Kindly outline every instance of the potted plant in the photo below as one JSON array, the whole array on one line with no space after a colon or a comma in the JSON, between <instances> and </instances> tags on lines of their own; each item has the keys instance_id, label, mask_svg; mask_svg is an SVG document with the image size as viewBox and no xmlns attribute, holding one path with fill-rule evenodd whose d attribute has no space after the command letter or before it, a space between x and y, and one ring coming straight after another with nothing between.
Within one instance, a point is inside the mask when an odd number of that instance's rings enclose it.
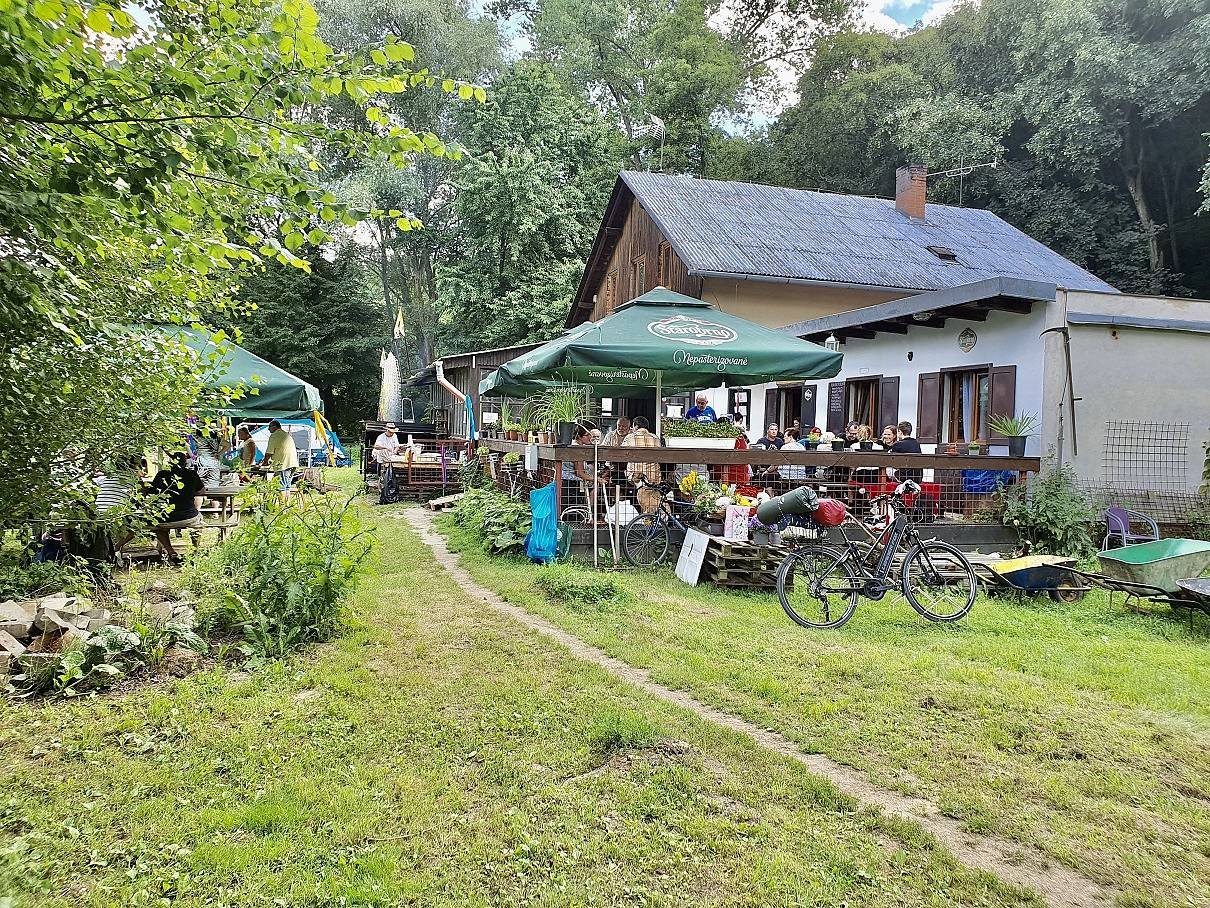
<instances>
[{"instance_id":1,"label":"potted plant","mask_svg":"<svg viewBox=\"0 0 1210 908\"><path fill-rule=\"evenodd\" d=\"M537 406L543 424L554 427L557 445L570 445L574 438L576 424L586 415L585 392L581 386L569 385L551 389L542 395Z\"/></svg>"},{"instance_id":2,"label":"potted plant","mask_svg":"<svg viewBox=\"0 0 1210 908\"><path fill-rule=\"evenodd\" d=\"M807 438L807 444L812 446L818 449L822 438L821 432L811 432Z\"/></svg>"},{"instance_id":3,"label":"potted plant","mask_svg":"<svg viewBox=\"0 0 1210 908\"><path fill-rule=\"evenodd\" d=\"M1032 414L1023 413L1016 416L1006 416L1002 415L989 417L988 426L991 431L1006 438L1010 456L1017 457L1025 456L1026 441L1029 436L1036 434L1037 416Z\"/></svg>"},{"instance_id":4,"label":"potted plant","mask_svg":"<svg viewBox=\"0 0 1210 908\"><path fill-rule=\"evenodd\" d=\"M773 534L777 532L778 529L776 525L767 525L760 521L758 517L752 516L749 521L750 535L751 541L758 545L767 545L771 543Z\"/></svg>"},{"instance_id":5,"label":"potted plant","mask_svg":"<svg viewBox=\"0 0 1210 908\"><path fill-rule=\"evenodd\" d=\"M831 441L831 447L833 451L840 452L844 451L845 449L846 440L843 435L833 435Z\"/></svg>"},{"instance_id":6,"label":"potted plant","mask_svg":"<svg viewBox=\"0 0 1210 908\"><path fill-rule=\"evenodd\" d=\"M970 455L980 455L982 448L981 442L977 440L973 440L967 443L967 453Z\"/></svg>"},{"instance_id":7,"label":"potted plant","mask_svg":"<svg viewBox=\"0 0 1210 908\"><path fill-rule=\"evenodd\" d=\"M689 420L663 420L662 429L667 446L674 448L703 448L725 450L732 450L741 431L735 424L727 422L706 423Z\"/></svg>"},{"instance_id":8,"label":"potted plant","mask_svg":"<svg viewBox=\"0 0 1210 908\"><path fill-rule=\"evenodd\" d=\"M507 430L512 421L512 414L511 405L506 401L501 403L498 420L495 424L497 433L497 438L507 438Z\"/></svg>"}]
</instances>

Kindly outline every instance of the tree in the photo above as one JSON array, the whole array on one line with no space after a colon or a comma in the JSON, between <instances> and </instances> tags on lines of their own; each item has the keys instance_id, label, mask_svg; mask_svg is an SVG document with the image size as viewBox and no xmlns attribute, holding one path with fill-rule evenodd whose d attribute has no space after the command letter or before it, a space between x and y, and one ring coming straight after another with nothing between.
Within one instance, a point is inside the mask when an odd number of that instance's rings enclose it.
<instances>
[{"instance_id":1,"label":"tree","mask_svg":"<svg viewBox=\"0 0 1210 908\"><path fill-rule=\"evenodd\" d=\"M548 338L560 330L621 159L623 140L596 110L573 96L546 64L520 61L494 87L487 104L466 112L462 133L472 153L457 175L458 190L454 205L458 243L438 274L445 311L445 343L453 349L499 346Z\"/></svg>"},{"instance_id":2,"label":"tree","mask_svg":"<svg viewBox=\"0 0 1210 908\"><path fill-rule=\"evenodd\" d=\"M231 323L241 331L241 345L316 386L324 399L328 420L341 432L351 431L359 420L373 415L378 397L380 351L391 346L391 326L378 297L371 266L365 261L365 250L345 240L331 257L311 248L305 254L312 267L308 272L271 262L243 277L238 298L249 308Z\"/></svg>"},{"instance_id":3,"label":"tree","mask_svg":"<svg viewBox=\"0 0 1210 908\"><path fill-rule=\"evenodd\" d=\"M170 442L186 411L197 404L203 367L161 332L133 330L144 322L191 323L226 305L231 270L263 259L307 269L297 251L365 218L392 217L400 228L419 226L409 214L351 206L320 183L320 159L374 159L400 168L421 157L446 153L438 137L383 118L378 98L435 87L468 99L485 97L482 88L412 69L413 47L390 36L379 46L336 52L318 36L318 16L306 0L150 0L133 10L104 2L0 0L0 348L0 434L24 440L0 473L0 512L12 521L47 513L80 492L82 478L117 453ZM327 100L345 96L375 128L345 128L324 118Z\"/></svg>"}]
</instances>

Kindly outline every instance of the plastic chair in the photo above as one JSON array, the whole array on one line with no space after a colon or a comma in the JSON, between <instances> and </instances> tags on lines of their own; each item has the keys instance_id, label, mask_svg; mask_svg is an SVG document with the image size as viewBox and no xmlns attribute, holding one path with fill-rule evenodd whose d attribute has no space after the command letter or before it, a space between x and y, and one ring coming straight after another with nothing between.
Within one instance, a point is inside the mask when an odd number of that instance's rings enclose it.
<instances>
[{"instance_id":1,"label":"plastic chair","mask_svg":"<svg viewBox=\"0 0 1210 908\"><path fill-rule=\"evenodd\" d=\"M1112 547L1122 546L1159 540L1160 535L1157 523L1148 516L1122 507L1111 507L1104 512L1107 526L1107 531L1100 550L1105 551ZM1145 524L1149 530L1145 533L1133 533L1132 528L1133 523Z\"/></svg>"}]
</instances>

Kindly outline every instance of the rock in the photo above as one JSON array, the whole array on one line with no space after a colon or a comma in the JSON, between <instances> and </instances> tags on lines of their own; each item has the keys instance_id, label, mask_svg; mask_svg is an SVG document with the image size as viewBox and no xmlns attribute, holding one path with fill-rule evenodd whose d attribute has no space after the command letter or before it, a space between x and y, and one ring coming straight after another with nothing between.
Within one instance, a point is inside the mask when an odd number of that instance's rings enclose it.
<instances>
[{"instance_id":1,"label":"rock","mask_svg":"<svg viewBox=\"0 0 1210 908\"><path fill-rule=\"evenodd\" d=\"M165 652L163 662L164 670L169 674L175 677L184 677L200 669L204 658L197 651L183 647L171 647Z\"/></svg>"},{"instance_id":2,"label":"rock","mask_svg":"<svg viewBox=\"0 0 1210 908\"><path fill-rule=\"evenodd\" d=\"M192 628L196 622L196 613L192 607L185 606L174 608L171 618L173 623L187 627Z\"/></svg>"},{"instance_id":3,"label":"rock","mask_svg":"<svg viewBox=\"0 0 1210 908\"><path fill-rule=\"evenodd\" d=\"M0 604L0 629L15 637L24 639L30 637L37 611L37 601L31 601L21 602L9 600Z\"/></svg>"},{"instance_id":4,"label":"rock","mask_svg":"<svg viewBox=\"0 0 1210 908\"><path fill-rule=\"evenodd\" d=\"M169 601L148 601L143 604L143 609L148 616L158 620L165 621L170 620L173 615L173 603Z\"/></svg>"},{"instance_id":5,"label":"rock","mask_svg":"<svg viewBox=\"0 0 1210 908\"><path fill-rule=\"evenodd\" d=\"M86 619L86 626L82 628L89 631L94 631L111 623L112 619L111 613L107 609L101 608L96 608L86 611L80 618Z\"/></svg>"},{"instance_id":6,"label":"rock","mask_svg":"<svg viewBox=\"0 0 1210 908\"><path fill-rule=\"evenodd\" d=\"M18 656L24 653L26 649L25 645L19 641L12 635L4 631L0 631L0 652L10 656Z\"/></svg>"},{"instance_id":7,"label":"rock","mask_svg":"<svg viewBox=\"0 0 1210 908\"><path fill-rule=\"evenodd\" d=\"M65 594L59 594L52 596L44 597L39 601L39 610L50 609L65 613L69 612L74 613L78 611L76 597L68 596Z\"/></svg>"},{"instance_id":8,"label":"rock","mask_svg":"<svg viewBox=\"0 0 1210 908\"><path fill-rule=\"evenodd\" d=\"M34 622L34 627L46 634L60 633L70 629L75 629L75 615L66 615L53 608L40 607Z\"/></svg>"}]
</instances>

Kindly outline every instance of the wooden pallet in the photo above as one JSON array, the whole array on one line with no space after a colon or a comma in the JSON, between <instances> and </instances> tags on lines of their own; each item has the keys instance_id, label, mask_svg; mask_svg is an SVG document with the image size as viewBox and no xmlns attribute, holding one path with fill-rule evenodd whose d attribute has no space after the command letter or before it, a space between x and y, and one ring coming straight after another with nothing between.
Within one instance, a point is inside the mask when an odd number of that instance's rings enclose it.
<instances>
[{"instance_id":1,"label":"wooden pallet","mask_svg":"<svg viewBox=\"0 0 1210 908\"><path fill-rule=\"evenodd\" d=\"M777 570L790 550L787 546L728 541L712 537L708 545L702 565L701 579L723 588L768 591L775 589Z\"/></svg>"},{"instance_id":2,"label":"wooden pallet","mask_svg":"<svg viewBox=\"0 0 1210 908\"><path fill-rule=\"evenodd\" d=\"M430 510L439 511L452 508L464 497L464 493L458 493L436 498L429 500L426 505Z\"/></svg>"}]
</instances>

